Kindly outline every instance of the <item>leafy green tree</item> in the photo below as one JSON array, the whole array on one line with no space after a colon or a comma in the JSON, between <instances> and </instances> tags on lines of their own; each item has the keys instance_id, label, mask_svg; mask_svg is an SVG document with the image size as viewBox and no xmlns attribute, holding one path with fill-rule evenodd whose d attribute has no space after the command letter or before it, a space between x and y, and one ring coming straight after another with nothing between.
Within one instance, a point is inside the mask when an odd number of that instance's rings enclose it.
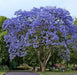
<instances>
[{"instance_id":1,"label":"leafy green tree","mask_svg":"<svg viewBox=\"0 0 77 75\"><path fill-rule=\"evenodd\" d=\"M6 48L6 43L4 41L4 37L6 34L6 30L5 32L2 28L3 21L4 22L7 18L8 17L0 16L0 63L1 63L5 64L7 61L9 57L8 48Z\"/></svg>"},{"instance_id":2,"label":"leafy green tree","mask_svg":"<svg viewBox=\"0 0 77 75\"><path fill-rule=\"evenodd\" d=\"M2 26L3 22L8 18L4 16L0 16L0 33L3 31Z\"/></svg>"},{"instance_id":3,"label":"leafy green tree","mask_svg":"<svg viewBox=\"0 0 77 75\"><path fill-rule=\"evenodd\" d=\"M75 18L74 23L77 27L77 18Z\"/></svg>"}]
</instances>

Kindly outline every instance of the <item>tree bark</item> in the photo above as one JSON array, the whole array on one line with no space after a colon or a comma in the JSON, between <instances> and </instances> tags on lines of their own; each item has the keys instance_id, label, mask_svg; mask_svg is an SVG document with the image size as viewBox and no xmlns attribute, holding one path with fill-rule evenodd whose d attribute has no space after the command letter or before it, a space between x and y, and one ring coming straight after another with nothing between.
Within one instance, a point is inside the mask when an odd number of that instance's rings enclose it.
<instances>
[{"instance_id":1,"label":"tree bark","mask_svg":"<svg viewBox=\"0 0 77 75\"><path fill-rule=\"evenodd\" d=\"M43 72L45 72L45 63L42 62L40 58L40 51L37 51L38 59L40 63L40 70Z\"/></svg>"},{"instance_id":2,"label":"tree bark","mask_svg":"<svg viewBox=\"0 0 77 75\"><path fill-rule=\"evenodd\" d=\"M42 65L41 70L43 72L45 72L46 67L44 66L46 65Z\"/></svg>"},{"instance_id":3,"label":"tree bark","mask_svg":"<svg viewBox=\"0 0 77 75\"><path fill-rule=\"evenodd\" d=\"M51 49L49 49L48 55L45 55L44 53L44 60L42 62L40 55L40 50L37 50L37 52L38 60L40 64L40 68L42 72L45 72L46 67L47 63L51 56Z\"/></svg>"},{"instance_id":4,"label":"tree bark","mask_svg":"<svg viewBox=\"0 0 77 75\"><path fill-rule=\"evenodd\" d=\"M50 52L45 62L45 65L47 65L47 63L51 56L51 52Z\"/></svg>"},{"instance_id":5,"label":"tree bark","mask_svg":"<svg viewBox=\"0 0 77 75\"><path fill-rule=\"evenodd\" d=\"M50 52L47 58L48 59L46 59L42 62L40 62L40 68L42 72L45 72L46 66L48 61L51 56L51 52Z\"/></svg>"}]
</instances>

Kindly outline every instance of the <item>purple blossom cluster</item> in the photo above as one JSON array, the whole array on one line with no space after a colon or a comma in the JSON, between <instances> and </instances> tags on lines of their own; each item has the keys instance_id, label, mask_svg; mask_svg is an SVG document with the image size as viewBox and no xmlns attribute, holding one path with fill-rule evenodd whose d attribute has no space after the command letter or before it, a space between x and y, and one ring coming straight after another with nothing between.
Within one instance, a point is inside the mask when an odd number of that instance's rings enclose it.
<instances>
[{"instance_id":1,"label":"purple blossom cluster","mask_svg":"<svg viewBox=\"0 0 77 75\"><path fill-rule=\"evenodd\" d=\"M24 11L20 10L15 12L16 17L14 18L9 19L4 22L2 28L3 26L3 29L7 31L8 35L5 35L4 40L6 41L7 47L9 47L8 53L9 51L10 55L10 59L13 59L16 55L21 57L25 55L26 53L25 51L26 47L32 46L33 48L37 48L41 46L47 46L45 47L52 46L64 46L65 50L61 52L65 52L66 56L65 59L69 54L70 52L68 46L72 44L73 48L76 48L77 46L77 38L76 40L77 36L77 28L74 24L73 26L73 19L70 15L69 11L66 10L61 8L51 7L41 7L39 8L34 8L30 11Z\"/></svg>"}]
</instances>

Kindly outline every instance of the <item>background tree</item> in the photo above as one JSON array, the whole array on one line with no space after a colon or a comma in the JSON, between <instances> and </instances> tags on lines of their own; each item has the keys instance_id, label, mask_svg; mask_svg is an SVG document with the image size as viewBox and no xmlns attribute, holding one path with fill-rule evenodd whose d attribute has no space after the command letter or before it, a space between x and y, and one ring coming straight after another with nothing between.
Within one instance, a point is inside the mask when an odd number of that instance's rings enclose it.
<instances>
[{"instance_id":1,"label":"background tree","mask_svg":"<svg viewBox=\"0 0 77 75\"><path fill-rule=\"evenodd\" d=\"M8 18L4 16L0 16L0 34L2 30L3 31L2 27L3 23L3 22Z\"/></svg>"},{"instance_id":2,"label":"background tree","mask_svg":"<svg viewBox=\"0 0 77 75\"><path fill-rule=\"evenodd\" d=\"M0 64L1 64L5 65L8 61L9 57L8 48L6 48L6 42L4 42L4 36L7 34L6 31L3 30L2 27L3 22L8 18L4 16L0 16Z\"/></svg>"},{"instance_id":3,"label":"background tree","mask_svg":"<svg viewBox=\"0 0 77 75\"><path fill-rule=\"evenodd\" d=\"M75 18L74 23L77 27L77 18Z\"/></svg>"},{"instance_id":4,"label":"background tree","mask_svg":"<svg viewBox=\"0 0 77 75\"><path fill-rule=\"evenodd\" d=\"M14 57L18 56L22 57L25 56L27 48L28 47L32 47L36 54L37 54L38 60L40 64L42 71L45 71L46 66L53 52L55 52L55 48L57 48L59 56L63 56L62 59L66 60L68 59L69 61L69 53L70 55L69 45L72 45L72 48L76 48L76 46L77 38L76 40L77 34L77 28L74 24L73 26L73 20L68 11L64 9L53 7L54 8L50 7L41 7L39 8L35 8L30 11L22 11L20 10L15 13L15 15L18 17L10 19L9 19L5 21L3 25L3 29L7 31L8 35L7 35L4 37L7 45L7 47L9 47L8 51L10 54L10 59L11 61ZM69 35L70 37L70 38L68 37Z\"/></svg>"}]
</instances>

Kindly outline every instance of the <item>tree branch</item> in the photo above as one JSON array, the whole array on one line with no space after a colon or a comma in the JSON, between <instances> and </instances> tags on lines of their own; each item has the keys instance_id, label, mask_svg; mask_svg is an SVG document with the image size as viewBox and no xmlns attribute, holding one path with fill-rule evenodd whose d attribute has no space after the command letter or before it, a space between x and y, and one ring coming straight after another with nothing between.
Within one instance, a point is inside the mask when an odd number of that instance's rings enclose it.
<instances>
[{"instance_id":1,"label":"tree branch","mask_svg":"<svg viewBox=\"0 0 77 75\"><path fill-rule=\"evenodd\" d=\"M45 61L45 65L46 65L48 61L51 56L51 52L50 52L46 60Z\"/></svg>"},{"instance_id":2,"label":"tree branch","mask_svg":"<svg viewBox=\"0 0 77 75\"><path fill-rule=\"evenodd\" d=\"M41 51L37 50L38 61L39 61L41 65L42 63L42 62L40 58L40 52Z\"/></svg>"}]
</instances>

